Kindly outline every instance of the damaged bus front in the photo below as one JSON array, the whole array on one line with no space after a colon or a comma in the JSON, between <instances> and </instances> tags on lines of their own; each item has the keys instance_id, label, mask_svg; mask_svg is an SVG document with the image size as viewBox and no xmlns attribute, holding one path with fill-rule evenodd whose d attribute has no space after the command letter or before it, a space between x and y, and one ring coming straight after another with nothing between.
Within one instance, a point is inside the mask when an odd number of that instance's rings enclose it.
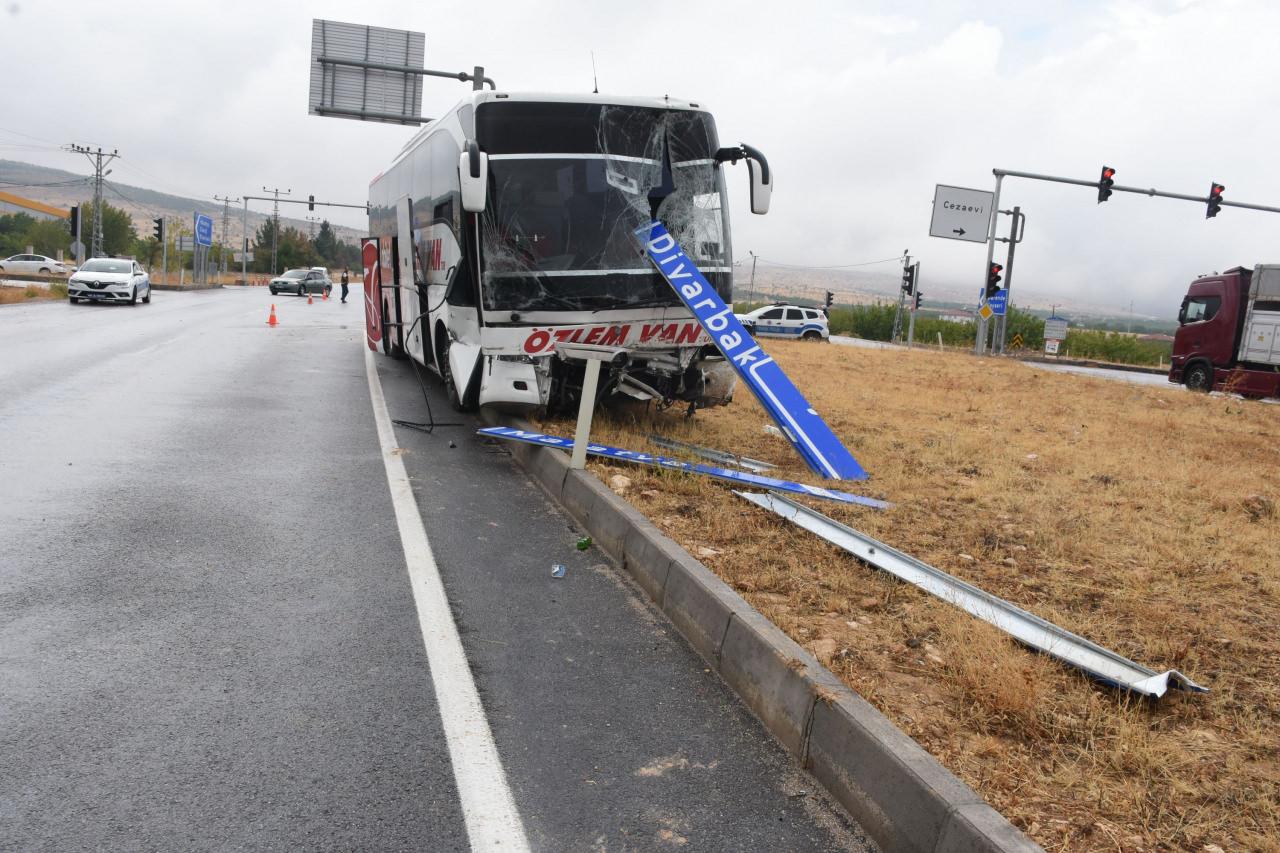
<instances>
[{"instance_id":1,"label":"damaged bus front","mask_svg":"<svg viewBox=\"0 0 1280 853\"><path fill-rule=\"evenodd\" d=\"M523 95L479 91L422 130L370 189L370 224L381 277L369 282L370 345L392 354L405 353L440 373L456 407L492 406L512 410L560 409L575 405L582 387L583 348L610 351L609 372L600 392L697 408L729 401L736 378L697 322L646 258L632 233L655 218L663 222L726 301L731 299L732 253L722 165L745 158L750 170L753 212L765 213L773 180L762 155L748 146L720 148L712 115L694 103L655 99Z\"/></svg>"}]
</instances>

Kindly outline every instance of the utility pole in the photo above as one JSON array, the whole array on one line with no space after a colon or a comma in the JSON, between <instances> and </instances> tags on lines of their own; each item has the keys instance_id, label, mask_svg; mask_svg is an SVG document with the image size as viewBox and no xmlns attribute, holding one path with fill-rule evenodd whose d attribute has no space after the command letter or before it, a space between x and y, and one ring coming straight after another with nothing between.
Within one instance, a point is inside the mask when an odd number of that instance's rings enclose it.
<instances>
[{"instance_id":1,"label":"utility pole","mask_svg":"<svg viewBox=\"0 0 1280 853\"><path fill-rule=\"evenodd\" d=\"M754 304L754 282L757 262L758 258L753 251L749 250L749 254L752 258L752 265L750 281L750 292L749 303Z\"/></svg>"},{"instance_id":2,"label":"utility pole","mask_svg":"<svg viewBox=\"0 0 1280 853\"><path fill-rule=\"evenodd\" d=\"M222 218L222 233L220 246L221 262L221 272L224 277L227 272L227 232L228 224L229 204L239 202L239 198L220 197L215 194L214 200L223 202L224 207Z\"/></svg>"},{"instance_id":3,"label":"utility pole","mask_svg":"<svg viewBox=\"0 0 1280 853\"><path fill-rule=\"evenodd\" d=\"M103 179L111 170L104 171L104 167L120 156L115 148L110 152L104 152L100 146L95 150L72 143L67 149L72 152L84 154L94 166L93 231L91 238L91 248L90 257L100 257L103 253L102 205L103 204L102 187Z\"/></svg>"},{"instance_id":4,"label":"utility pole","mask_svg":"<svg viewBox=\"0 0 1280 853\"><path fill-rule=\"evenodd\" d=\"M286 196L291 195L291 189L287 189L282 191L278 188L270 189L264 186L262 191L272 193L274 197L273 216L272 253L271 273L273 276L278 273L277 264L279 222L279 199L282 194Z\"/></svg>"}]
</instances>

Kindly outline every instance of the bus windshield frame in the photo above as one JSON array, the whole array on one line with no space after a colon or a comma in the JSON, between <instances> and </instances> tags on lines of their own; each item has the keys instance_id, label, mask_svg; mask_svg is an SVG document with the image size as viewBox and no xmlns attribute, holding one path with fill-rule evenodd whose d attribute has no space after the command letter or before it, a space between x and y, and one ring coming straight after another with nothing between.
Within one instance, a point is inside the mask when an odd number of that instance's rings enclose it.
<instances>
[{"instance_id":1,"label":"bus windshield frame","mask_svg":"<svg viewBox=\"0 0 1280 853\"><path fill-rule=\"evenodd\" d=\"M713 118L704 111L582 103L503 101L481 104L475 114L477 140L489 156L489 197L480 221L483 305L487 311L570 311L624 309L631 305L681 305L677 296L647 260L633 232L655 218L663 221L726 301L731 298L732 253L723 173L714 159L718 144Z\"/></svg>"}]
</instances>

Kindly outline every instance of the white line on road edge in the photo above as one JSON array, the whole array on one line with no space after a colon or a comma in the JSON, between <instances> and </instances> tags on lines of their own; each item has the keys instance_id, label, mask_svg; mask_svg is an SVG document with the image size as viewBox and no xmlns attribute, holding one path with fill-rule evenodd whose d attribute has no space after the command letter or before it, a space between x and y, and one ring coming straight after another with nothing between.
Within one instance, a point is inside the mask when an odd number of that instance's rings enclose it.
<instances>
[{"instance_id":1,"label":"white line on road edge","mask_svg":"<svg viewBox=\"0 0 1280 853\"><path fill-rule=\"evenodd\" d=\"M529 851L529 846L471 673L402 459L396 453L396 439L372 352L365 348L365 360L369 386L380 445L430 669L471 847L475 851Z\"/></svg>"}]
</instances>

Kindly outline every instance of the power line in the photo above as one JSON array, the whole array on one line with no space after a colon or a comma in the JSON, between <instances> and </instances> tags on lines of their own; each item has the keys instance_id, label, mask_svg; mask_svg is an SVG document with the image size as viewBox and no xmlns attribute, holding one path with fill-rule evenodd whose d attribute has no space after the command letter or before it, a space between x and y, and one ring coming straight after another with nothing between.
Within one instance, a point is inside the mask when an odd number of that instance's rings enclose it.
<instances>
[{"instance_id":1,"label":"power line","mask_svg":"<svg viewBox=\"0 0 1280 853\"><path fill-rule=\"evenodd\" d=\"M771 261L760 257L759 262L772 266L796 269L816 270L853 268L891 262L901 262L905 256L901 254L892 257L879 260L837 265L802 265Z\"/></svg>"},{"instance_id":2,"label":"power line","mask_svg":"<svg viewBox=\"0 0 1280 853\"><path fill-rule=\"evenodd\" d=\"M61 147L58 143L20 131L18 131L6 128L0 128L0 132L6 133L17 136L20 136L41 142L47 143L56 147Z\"/></svg>"}]
</instances>

